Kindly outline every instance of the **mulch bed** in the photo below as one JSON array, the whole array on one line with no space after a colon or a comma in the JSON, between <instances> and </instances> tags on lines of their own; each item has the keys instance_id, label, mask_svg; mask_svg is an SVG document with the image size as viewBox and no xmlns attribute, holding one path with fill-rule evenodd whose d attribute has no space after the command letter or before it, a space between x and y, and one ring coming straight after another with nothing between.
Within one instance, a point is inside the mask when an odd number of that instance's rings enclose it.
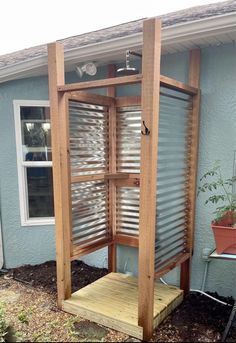
<instances>
[{"instance_id":1,"label":"mulch bed","mask_svg":"<svg viewBox=\"0 0 236 343\"><path fill-rule=\"evenodd\" d=\"M28 284L34 287L40 288L47 292L52 293L57 293L56 276L56 265L55 261L50 261L36 266L26 265L12 270L13 278L18 281ZM71 265L72 271L72 293L80 289L102 277L107 274L107 269L103 269L92 267L87 265L81 261L73 261Z\"/></svg>"},{"instance_id":2,"label":"mulch bed","mask_svg":"<svg viewBox=\"0 0 236 343\"><path fill-rule=\"evenodd\" d=\"M197 293L190 293L183 302L158 328L155 332L152 341L157 342L219 342L223 331L229 317L231 307L222 305L212 300L207 297ZM54 261L50 261L36 266L25 266L18 268L12 270L12 275L14 279L30 285L32 287L39 288L49 293L56 293L56 266ZM72 290L75 291L93 282L99 278L107 274L107 270L89 266L79 260L72 263ZM226 341L229 342L236 342L236 328L232 328ZM233 303L233 299L220 297L218 294L210 294L227 303Z\"/></svg>"}]
</instances>

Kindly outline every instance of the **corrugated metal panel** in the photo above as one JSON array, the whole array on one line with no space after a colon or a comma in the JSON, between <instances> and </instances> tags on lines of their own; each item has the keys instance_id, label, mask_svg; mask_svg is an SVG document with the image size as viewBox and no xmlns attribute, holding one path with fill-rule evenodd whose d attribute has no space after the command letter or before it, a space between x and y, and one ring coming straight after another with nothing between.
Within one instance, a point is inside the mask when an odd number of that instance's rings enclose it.
<instances>
[{"instance_id":1,"label":"corrugated metal panel","mask_svg":"<svg viewBox=\"0 0 236 343\"><path fill-rule=\"evenodd\" d=\"M129 187L124 187L120 188L117 188L117 234L125 234L137 236L139 232L139 188Z\"/></svg>"},{"instance_id":2,"label":"corrugated metal panel","mask_svg":"<svg viewBox=\"0 0 236 343\"><path fill-rule=\"evenodd\" d=\"M107 172L108 138L108 119L107 108L103 106L87 104L75 101L69 101L69 118L70 140L71 171L72 176L96 174Z\"/></svg>"},{"instance_id":3,"label":"corrugated metal panel","mask_svg":"<svg viewBox=\"0 0 236 343\"><path fill-rule=\"evenodd\" d=\"M91 181L87 182L81 182L76 184L72 184L71 190L72 204L72 234L73 244L79 244L81 248L83 248L106 238L108 238L108 212L107 203L108 193L107 184L103 181Z\"/></svg>"},{"instance_id":4,"label":"corrugated metal panel","mask_svg":"<svg viewBox=\"0 0 236 343\"><path fill-rule=\"evenodd\" d=\"M186 191L187 168L188 164L188 130L190 110L192 106L191 97L180 92L161 88L160 109L159 134L158 157L157 186L157 198L156 237L155 248L156 252L155 265L157 271L168 263L172 259L184 251L186 240L186 227L187 223L186 212L187 208Z\"/></svg>"},{"instance_id":5,"label":"corrugated metal panel","mask_svg":"<svg viewBox=\"0 0 236 343\"><path fill-rule=\"evenodd\" d=\"M140 173L140 150L141 138L140 134L141 128L141 110L140 106L135 106L133 107L124 107L119 109L117 115L117 168L118 172Z\"/></svg>"}]
</instances>

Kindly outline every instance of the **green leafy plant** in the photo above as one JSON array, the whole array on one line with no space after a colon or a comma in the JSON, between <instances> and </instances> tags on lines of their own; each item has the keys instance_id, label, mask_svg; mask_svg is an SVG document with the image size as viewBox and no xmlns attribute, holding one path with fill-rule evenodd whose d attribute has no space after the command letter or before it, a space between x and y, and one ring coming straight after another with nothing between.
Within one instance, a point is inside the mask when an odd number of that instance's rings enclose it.
<instances>
[{"instance_id":1,"label":"green leafy plant","mask_svg":"<svg viewBox=\"0 0 236 343\"><path fill-rule=\"evenodd\" d=\"M214 221L217 222L223 218L229 218L230 220L231 226L236 227L236 195L233 191L233 184L236 180L236 177L224 179L222 175L220 161L216 161L212 169L209 170L201 177L200 182L202 183L198 188L198 194L202 192L210 192L211 194L205 202L205 204L211 203L217 206L215 211L213 212L215 215Z\"/></svg>"},{"instance_id":2,"label":"green leafy plant","mask_svg":"<svg viewBox=\"0 0 236 343\"><path fill-rule=\"evenodd\" d=\"M30 308L21 308L18 313L17 316L19 321L23 323L28 324L32 314L32 309Z\"/></svg>"},{"instance_id":3,"label":"green leafy plant","mask_svg":"<svg viewBox=\"0 0 236 343\"><path fill-rule=\"evenodd\" d=\"M5 342L5 336L7 335L8 331L8 325L5 318L5 308L3 304L1 302L0 305L0 342Z\"/></svg>"}]
</instances>

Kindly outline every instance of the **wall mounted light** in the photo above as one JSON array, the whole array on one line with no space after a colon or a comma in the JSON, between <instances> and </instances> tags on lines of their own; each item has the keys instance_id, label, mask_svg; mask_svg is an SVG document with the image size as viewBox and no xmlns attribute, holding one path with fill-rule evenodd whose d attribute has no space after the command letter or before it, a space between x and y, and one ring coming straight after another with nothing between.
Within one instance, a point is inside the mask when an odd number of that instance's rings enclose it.
<instances>
[{"instance_id":1,"label":"wall mounted light","mask_svg":"<svg viewBox=\"0 0 236 343\"><path fill-rule=\"evenodd\" d=\"M86 63L82 65L76 65L75 69L77 74L81 79L84 73L88 75L92 76L96 75L97 71L97 67L96 67L95 63L91 62L87 62L89 63Z\"/></svg>"}]
</instances>

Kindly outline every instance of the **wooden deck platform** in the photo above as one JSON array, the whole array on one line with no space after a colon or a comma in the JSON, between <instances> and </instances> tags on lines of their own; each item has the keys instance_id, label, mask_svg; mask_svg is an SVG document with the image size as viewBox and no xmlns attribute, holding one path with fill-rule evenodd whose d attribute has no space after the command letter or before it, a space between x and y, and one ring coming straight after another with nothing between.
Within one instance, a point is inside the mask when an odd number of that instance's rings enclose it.
<instances>
[{"instance_id":1,"label":"wooden deck platform","mask_svg":"<svg viewBox=\"0 0 236 343\"><path fill-rule=\"evenodd\" d=\"M128 334L139 339L143 339L143 328L138 325L138 279L121 273L110 273L95 282L72 294L71 298L63 302L63 310L111 328ZM155 288L154 319L154 327L158 326L160 322L182 302L183 298L183 291L175 287L164 285L156 282Z\"/></svg>"}]
</instances>

